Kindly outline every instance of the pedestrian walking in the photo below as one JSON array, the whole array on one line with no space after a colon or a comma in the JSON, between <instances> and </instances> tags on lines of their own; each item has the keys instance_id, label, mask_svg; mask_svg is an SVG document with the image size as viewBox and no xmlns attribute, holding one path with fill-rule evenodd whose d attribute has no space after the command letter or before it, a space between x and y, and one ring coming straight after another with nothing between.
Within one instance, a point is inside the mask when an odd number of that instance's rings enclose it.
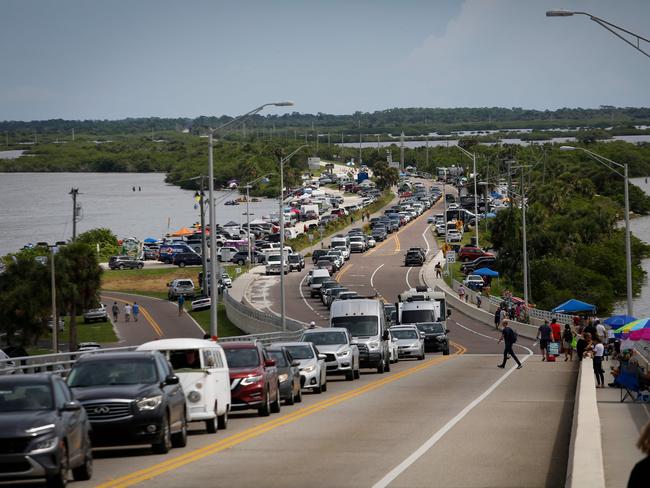
<instances>
[{"instance_id":1,"label":"pedestrian walking","mask_svg":"<svg viewBox=\"0 0 650 488\"><path fill-rule=\"evenodd\" d=\"M138 321L139 311L139 306L136 301L133 305L132 308L132 312L135 323L136 322Z\"/></svg>"},{"instance_id":2,"label":"pedestrian walking","mask_svg":"<svg viewBox=\"0 0 650 488\"><path fill-rule=\"evenodd\" d=\"M548 345L552 339L552 330L547 320L545 320L543 324L539 326L536 338L539 342L541 352L543 356L542 361L545 361L547 357Z\"/></svg>"},{"instance_id":3,"label":"pedestrian walking","mask_svg":"<svg viewBox=\"0 0 650 488\"><path fill-rule=\"evenodd\" d=\"M521 369L523 365L521 363L517 357L513 350L513 346L517 341L517 335L515 331L511 329L507 321L504 321L503 326L502 334L498 342L500 343L503 341L505 345L503 355L503 361L498 367L503 369L504 368L509 357L512 357L518 365L516 369Z\"/></svg>"},{"instance_id":4,"label":"pedestrian walking","mask_svg":"<svg viewBox=\"0 0 650 488\"><path fill-rule=\"evenodd\" d=\"M437 262L434 268L435 269L436 277L437 279L442 277L442 268L440 262Z\"/></svg>"},{"instance_id":5,"label":"pedestrian walking","mask_svg":"<svg viewBox=\"0 0 650 488\"><path fill-rule=\"evenodd\" d=\"M476 299L476 306L479 308L481 308L482 300L482 295L480 290L478 290L476 294L475 301Z\"/></svg>"},{"instance_id":6,"label":"pedestrian walking","mask_svg":"<svg viewBox=\"0 0 650 488\"><path fill-rule=\"evenodd\" d=\"M116 301L113 305L112 307L113 319L114 322L117 322L119 317L119 307Z\"/></svg>"},{"instance_id":7,"label":"pedestrian walking","mask_svg":"<svg viewBox=\"0 0 650 488\"><path fill-rule=\"evenodd\" d=\"M180 295L178 298L178 315L181 316L184 310L183 305L184 307L185 299L184 295Z\"/></svg>"},{"instance_id":8,"label":"pedestrian walking","mask_svg":"<svg viewBox=\"0 0 650 488\"><path fill-rule=\"evenodd\" d=\"M498 330L499 330L499 325L501 321L501 308L497 308L496 312L495 310L494 319L495 329Z\"/></svg>"},{"instance_id":9,"label":"pedestrian walking","mask_svg":"<svg viewBox=\"0 0 650 488\"><path fill-rule=\"evenodd\" d=\"M127 302L124 306L125 323L126 322L130 322L131 313L132 309L131 305L128 303Z\"/></svg>"},{"instance_id":10,"label":"pedestrian walking","mask_svg":"<svg viewBox=\"0 0 650 488\"><path fill-rule=\"evenodd\" d=\"M462 301L464 298L466 293L464 285L461 284L458 290L458 295L460 300Z\"/></svg>"},{"instance_id":11,"label":"pedestrian walking","mask_svg":"<svg viewBox=\"0 0 650 488\"><path fill-rule=\"evenodd\" d=\"M597 388L604 388L604 371L602 367L603 358L604 354L604 347L603 343L599 340L598 335L592 339L592 346L591 348L593 356L593 369L596 376Z\"/></svg>"},{"instance_id":12,"label":"pedestrian walking","mask_svg":"<svg viewBox=\"0 0 650 488\"><path fill-rule=\"evenodd\" d=\"M561 325L557 322L556 318L553 318L550 324L550 327L552 331L552 336L553 342L557 342L559 343L561 341L562 329Z\"/></svg>"},{"instance_id":13,"label":"pedestrian walking","mask_svg":"<svg viewBox=\"0 0 650 488\"><path fill-rule=\"evenodd\" d=\"M572 358L572 350L573 352L572 346L573 340L575 335L572 329L570 324L565 324L564 330L562 336L562 342L565 354L565 362Z\"/></svg>"}]
</instances>

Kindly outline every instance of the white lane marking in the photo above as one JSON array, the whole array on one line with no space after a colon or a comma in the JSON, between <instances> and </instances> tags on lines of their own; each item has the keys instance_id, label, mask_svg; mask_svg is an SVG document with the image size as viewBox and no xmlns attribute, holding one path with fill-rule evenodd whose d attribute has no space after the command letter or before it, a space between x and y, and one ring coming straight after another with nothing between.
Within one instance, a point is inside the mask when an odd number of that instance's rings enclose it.
<instances>
[{"instance_id":1,"label":"white lane marking","mask_svg":"<svg viewBox=\"0 0 650 488\"><path fill-rule=\"evenodd\" d=\"M478 405L504 381L516 368L514 365L478 397L469 404L424 443L401 463L392 470L380 480L374 484L372 488L385 488L412 465L430 449L448 432L468 414L472 410ZM521 362L525 361L531 356L526 356Z\"/></svg>"},{"instance_id":2,"label":"white lane marking","mask_svg":"<svg viewBox=\"0 0 650 488\"><path fill-rule=\"evenodd\" d=\"M370 280L370 284L374 289L374 277L378 270L384 266L384 264L382 264L378 266L371 275Z\"/></svg>"},{"instance_id":3,"label":"white lane marking","mask_svg":"<svg viewBox=\"0 0 650 488\"><path fill-rule=\"evenodd\" d=\"M456 325L457 325L466 330L480 336L496 341L498 341L499 340L495 338L478 332L455 321ZM514 345L519 347L528 351L529 355L533 355L533 351L527 347L522 345L518 344L515 343Z\"/></svg>"},{"instance_id":4,"label":"white lane marking","mask_svg":"<svg viewBox=\"0 0 650 488\"><path fill-rule=\"evenodd\" d=\"M430 228L430 224L429 223L422 234L422 236L426 244L426 254L427 256L430 251L430 245L428 240L427 237L426 237L428 233Z\"/></svg>"},{"instance_id":5,"label":"white lane marking","mask_svg":"<svg viewBox=\"0 0 650 488\"><path fill-rule=\"evenodd\" d=\"M411 289L412 287L409 281L409 274L413 267L409 267L406 274L406 282L408 289Z\"/></svg>"}]
</instances>

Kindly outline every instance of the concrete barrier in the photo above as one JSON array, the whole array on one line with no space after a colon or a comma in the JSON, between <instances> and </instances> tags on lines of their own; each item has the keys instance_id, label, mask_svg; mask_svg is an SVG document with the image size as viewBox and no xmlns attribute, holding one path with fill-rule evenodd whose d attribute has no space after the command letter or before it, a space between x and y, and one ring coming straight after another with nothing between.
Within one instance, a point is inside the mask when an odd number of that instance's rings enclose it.
<instances>
[{"instance_id":1,"label":"concrete barrier","mask_svg":"<svg viewBox=\"0 0 650 488\"><path fill-rule=\"evenodd\" d=\"M593 370L593 362L591 358L584 358L581 362L575 397L573 421L565 487L570 488L605 488L605 480L601 438L601 428L596 396L595 377Z\"/></svg>"},{"instance_id":2,"label":"concrete barrier","mask_svg":"<svg viewBox=\"0 0 650 488\"><path fill-rule=\"evenodd\" d=\"M226 292L223 297L226 313L230 321L247 334L260 334L274 332L281 332L281 320L278 316L268 313L260 311L250 306L245 302L239 302ZM305 328L306 324L292 319L286 318L286 327L287 331L298 331Z\"/></svg>"}]
</instances>

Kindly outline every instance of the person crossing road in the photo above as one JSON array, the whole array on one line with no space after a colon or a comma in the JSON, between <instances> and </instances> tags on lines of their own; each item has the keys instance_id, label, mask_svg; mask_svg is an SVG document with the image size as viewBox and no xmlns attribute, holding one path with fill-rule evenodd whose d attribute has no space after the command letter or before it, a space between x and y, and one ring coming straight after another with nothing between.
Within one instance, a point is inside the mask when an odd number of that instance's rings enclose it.
<instances>
[{"instance_id":1,"label":"person crossing road","mask_svg":"<svg viewBox=\"0 0 650 488\"><path fill-rule=\"evenodd\" d=\"M502 334L498 342L500 343L503 341L505 344L503 355L503 361L498 367L504 369L509 356L513 358L517 364L517 369L521 369L523 366L517 357L513 350L513 346L517 340L517 335L510 327L507 320L504 320L502 326L503 324Z\"/></svg>"}]
</instances>

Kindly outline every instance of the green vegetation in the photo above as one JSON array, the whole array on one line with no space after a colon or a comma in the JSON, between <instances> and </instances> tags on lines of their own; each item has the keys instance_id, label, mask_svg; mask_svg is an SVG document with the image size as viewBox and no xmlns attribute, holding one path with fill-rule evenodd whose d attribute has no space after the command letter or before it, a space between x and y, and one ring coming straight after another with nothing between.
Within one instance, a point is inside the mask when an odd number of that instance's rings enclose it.
<instances>
[{"instance_id":1,"label":"green vegetation","mask_svg":"<svg viewBox=\"0 0 650 488\"><path fill-rule=\"evenodd\" d=\"M114 331L111 321L103 322L94 322L86 324L82 316L77 316L78 329L77 330L77 337L78 343L85 342L95 342L105 344L117 343L118 339ZM62 343L69 340L70 330L70 317L64 317L65 326L64 330L58 332L58 340ZM49 330L44 339L51 343L51 333Z\"/></svg>"}]
</instances>

